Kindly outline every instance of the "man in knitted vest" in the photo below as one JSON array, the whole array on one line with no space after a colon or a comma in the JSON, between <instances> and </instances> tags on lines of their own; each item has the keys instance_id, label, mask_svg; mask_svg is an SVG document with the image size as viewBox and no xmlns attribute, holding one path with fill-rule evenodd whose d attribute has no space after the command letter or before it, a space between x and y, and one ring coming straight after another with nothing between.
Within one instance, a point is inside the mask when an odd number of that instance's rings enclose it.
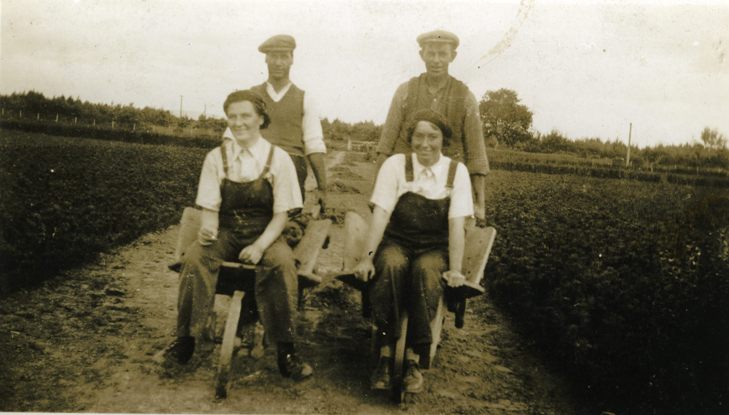
<instances>
[{"instance_id":1,"label":"man in knitted vest","mask_svg":"<svg viewBox=\"0 0 729 415\"><path fill-rule=\"evenodd\" d=\"M394 95L381 135L377 148L378 157L377 164L378 168L387 157L395 153L410 152L410 147L406 137L409 116L421 109L431 109L445 116L453 131L450 146L443 149L445 154L454 159L464 162L469 171L474 195L474 214L479 222L485 221L484 177L489 171L489 164L486 156L482 125L479 114L478 104L474 95L464 83L449 75L448 70L449 65L455 58L459 40L455 34L441 30L437 30L419 35L417 41L420 46L420 55L425 64L426 72L400 85Z\"/></svg>"},{"instance_id":2,"label":"man in knitted vest","mask_svg":"<svg viewBox=\"0 0 729 415\"><path fill-rule=\"evenodd\" d=\"M258 50L264 54L268 70L268 78L265 83L250 88L264 99L271 121L267 129L261 131L263 137L271 143L284 149L290 156L296 169L302 196L306 195L304 185L307 175L307 166L306 159L308 159L317 182L318 190L315 201L319 203L323 211L326 205L326 172L324 159L326 151L320 119L312 100L305 92L292 83L289 78L290 69L293 64L293 51L297 44L292 36L281 34L270 37L259 46ZM229 129L225 132L224 137L233 137Z\"/></svg>"}]
</instances>

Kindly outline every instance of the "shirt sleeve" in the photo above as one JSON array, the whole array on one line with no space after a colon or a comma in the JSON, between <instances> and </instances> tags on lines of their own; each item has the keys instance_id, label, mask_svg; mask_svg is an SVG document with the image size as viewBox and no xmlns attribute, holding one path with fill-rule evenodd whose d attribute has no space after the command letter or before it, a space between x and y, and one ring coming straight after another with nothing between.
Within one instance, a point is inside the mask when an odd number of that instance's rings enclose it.
<instances>
[{"instance_id":1,"label":"shirt sleeve","mask_svg":"<svg viewBox=\"0 0 729 415\"><path fill-rule=\"evenodd\" d=\"M220 191L220 169L216 152L220 154L220 146L207 154L204 161L199 181L198 190L196 200L196 204L203 208L218 212L221 206L222 198Z\"/></svg>"},{"instance_id":2,"label":"shirt sleeve","mask_svg":"<svg viewBox=\"0 0 729 415\"><path fill-rule=\"evenodd\" d=\"M472 192L468 169L460 161L457 166L456 173L454 178L453 189L451 193L451 200L448 215L449 219L460 217L466 217L474 215Z\"/></svg>"},{"instance_id":3,"label":"shirt sleeve","mask_svg":"<svg viewBox=\"0 0 729 415\"><path fill-rule=\"evenodd\" d=\"M466 98L465 108L466 113L464 123L464 151L466 159L465 162L470 174L487 175L490 171L488 159L486 154L482 122L479 113L478 104L473 93L469 91Z\"/></svg>"},{"instance_id":4,"label":"shirt sleeve","mask_svg":"<svg viewBox=\"0 0 729 415\"><path fill-rule=\"evenodd\" d=\"M400 133L404 120L404 107L407 97L408 83L406 82L399 86L394 95L385 121L376 151L383 154L390 155L394 152L395 145Z\"/></svg>"},{"instance_id":5,"label":"shirt sleeve","mask_svg":"<svg viewBox=\"0 0 729 415\"><path fill-rule=\"evenodd\" d=\"M326 146L323 137L323 133L318 108L315 101L310 96L310 94L306 93L304 95L303 108L302 127L304 147L304 151L306 155L314 153L326 153Z\"/></svg>"},{"instance_id":6,"label":"shirt sleeve","mask_svg":"<svg viewBox=\"0 0 729 415\"><path fill-rule=\"evenodd\" d=\"M392 156L385 160L380 169L378 174L370 201L371 203L380 207L391 214L398 200L399 180L401 176L404 178L404 159L405 155L401 154L397 154Z\"/></svg>"},{"instance_id":7,"label":"shirt sleeve","mask_svg":"<svg viewBox=\"0 0 729 415\"><path fill-rule=\"evenodd\" d=\"M299 186L295 168L290 156L283 150L279 148L275 148L274 161L271 168L274 201L273 210L274 214L283 212L287 212L293 209L298 209L303 208L302 195Z\"/></svg>"}]
</instances>

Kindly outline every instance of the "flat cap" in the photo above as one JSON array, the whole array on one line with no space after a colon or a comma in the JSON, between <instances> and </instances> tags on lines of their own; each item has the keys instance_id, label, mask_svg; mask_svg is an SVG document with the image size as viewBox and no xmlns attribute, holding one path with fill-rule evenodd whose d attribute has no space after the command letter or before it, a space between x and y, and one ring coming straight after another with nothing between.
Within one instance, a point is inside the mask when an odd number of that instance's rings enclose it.
<instances>
[{"instance_id":1,"label":"flat cap","mask_svg":"<svg viewBox=\"0 0 729 415\"><path fill-rule=\"evenodd\" d=\"M431 32L423 33L417 37L417 41L421 48L428 43L448 43L452 44L454 49L458 47L459 43L459 38L454 34L450 32L443 30L436 30Z\"/></svg>"},{"instance_id":2,"label":"flat cap","mask_svg":"<svg viewBox=\"0 0 729 415\"><path fill-rule=\"evenodd\" d=\"M295 49L296 45L295 39L291 35L279 34L271 37L265 41L259 46L258 50L263 53L267 53L277 51L291 51Z\"/></svg>"}]
</instances>

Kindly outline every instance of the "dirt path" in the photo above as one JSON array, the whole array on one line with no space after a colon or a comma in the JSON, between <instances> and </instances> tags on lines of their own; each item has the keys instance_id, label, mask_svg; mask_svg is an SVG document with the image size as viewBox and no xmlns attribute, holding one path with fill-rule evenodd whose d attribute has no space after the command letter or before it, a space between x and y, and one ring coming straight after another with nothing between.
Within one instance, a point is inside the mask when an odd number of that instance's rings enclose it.
<instances>
[{"instance_id":1,"label":"dirt path","mask_svg":"<svg viewBox=\"0 0 729 415\"><path fill-rule=\"evenodd\" d=\"M300 318L300 352L316 368L314 378L297 384L278 375L272 348L260 360L238 355L228 400L214 400L213 380L219 345L205 344L187 367L165 371L153 358L173 337L178 276L165 268L173 259L177 226L144 236L132 244L102 256L97 263L68 273L36 290L17 293L0 303L0 352L5 358L0 374L0 411L38 411L224 413L466 413L507 414L574 414L560 381L550 374L528 355L499 313L483 298L470 302L464 329L455 329L450 314L434 369L426 372L426 391L404 406L393 405L384 394L369 392L366 373L368 340L366 327L360 316L358 294L330 277L341 268L342 226L334 226L329 247L321 256L319 273L329 277L306 298L306 307ZM332 194L330 203L340 212L349 209L366 212L365 193L372 165L350 161L335 152L331 170L332 186L342 191ZM225 297L219 297L218 310L224 310Z\"/></svg>"}]
</instances>

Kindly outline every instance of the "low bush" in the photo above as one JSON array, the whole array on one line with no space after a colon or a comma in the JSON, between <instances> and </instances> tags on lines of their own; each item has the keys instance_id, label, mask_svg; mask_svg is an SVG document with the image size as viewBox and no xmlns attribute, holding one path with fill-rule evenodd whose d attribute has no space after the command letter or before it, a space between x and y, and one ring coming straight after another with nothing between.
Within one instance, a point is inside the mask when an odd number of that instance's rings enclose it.
<instances>
[{"instance_id":1,"label":"low bush","mask_svg":"<svg viewBox=\"0 0 729 415\"><path fill-rule=\"evenodd\" d=\"M500 230L486 275L488 289L497 304L511 315L526 335L570 372L576 384L591 400L621 407L619 413L719 413L727 410L729 395L729 262L729 191L667 184L528 174L496 171L489 182L489 216Z\"/></svg>"},{"instance_id":2,"label":"low bush","mask_svg":"<svg viewBox=\"0 0 729 415\"><path fill-rule=\"evenodd\" d=\"M0 140L0 292L28 286L55 275L59 271L79 264L94 257L97 253L130 241L145 233L171 225L179 219L183 206L193 205L199 172L207 149L170 146L132 144L119 142L55 137L24 133L3 131Z\"/></svg>"}]
</instances>

